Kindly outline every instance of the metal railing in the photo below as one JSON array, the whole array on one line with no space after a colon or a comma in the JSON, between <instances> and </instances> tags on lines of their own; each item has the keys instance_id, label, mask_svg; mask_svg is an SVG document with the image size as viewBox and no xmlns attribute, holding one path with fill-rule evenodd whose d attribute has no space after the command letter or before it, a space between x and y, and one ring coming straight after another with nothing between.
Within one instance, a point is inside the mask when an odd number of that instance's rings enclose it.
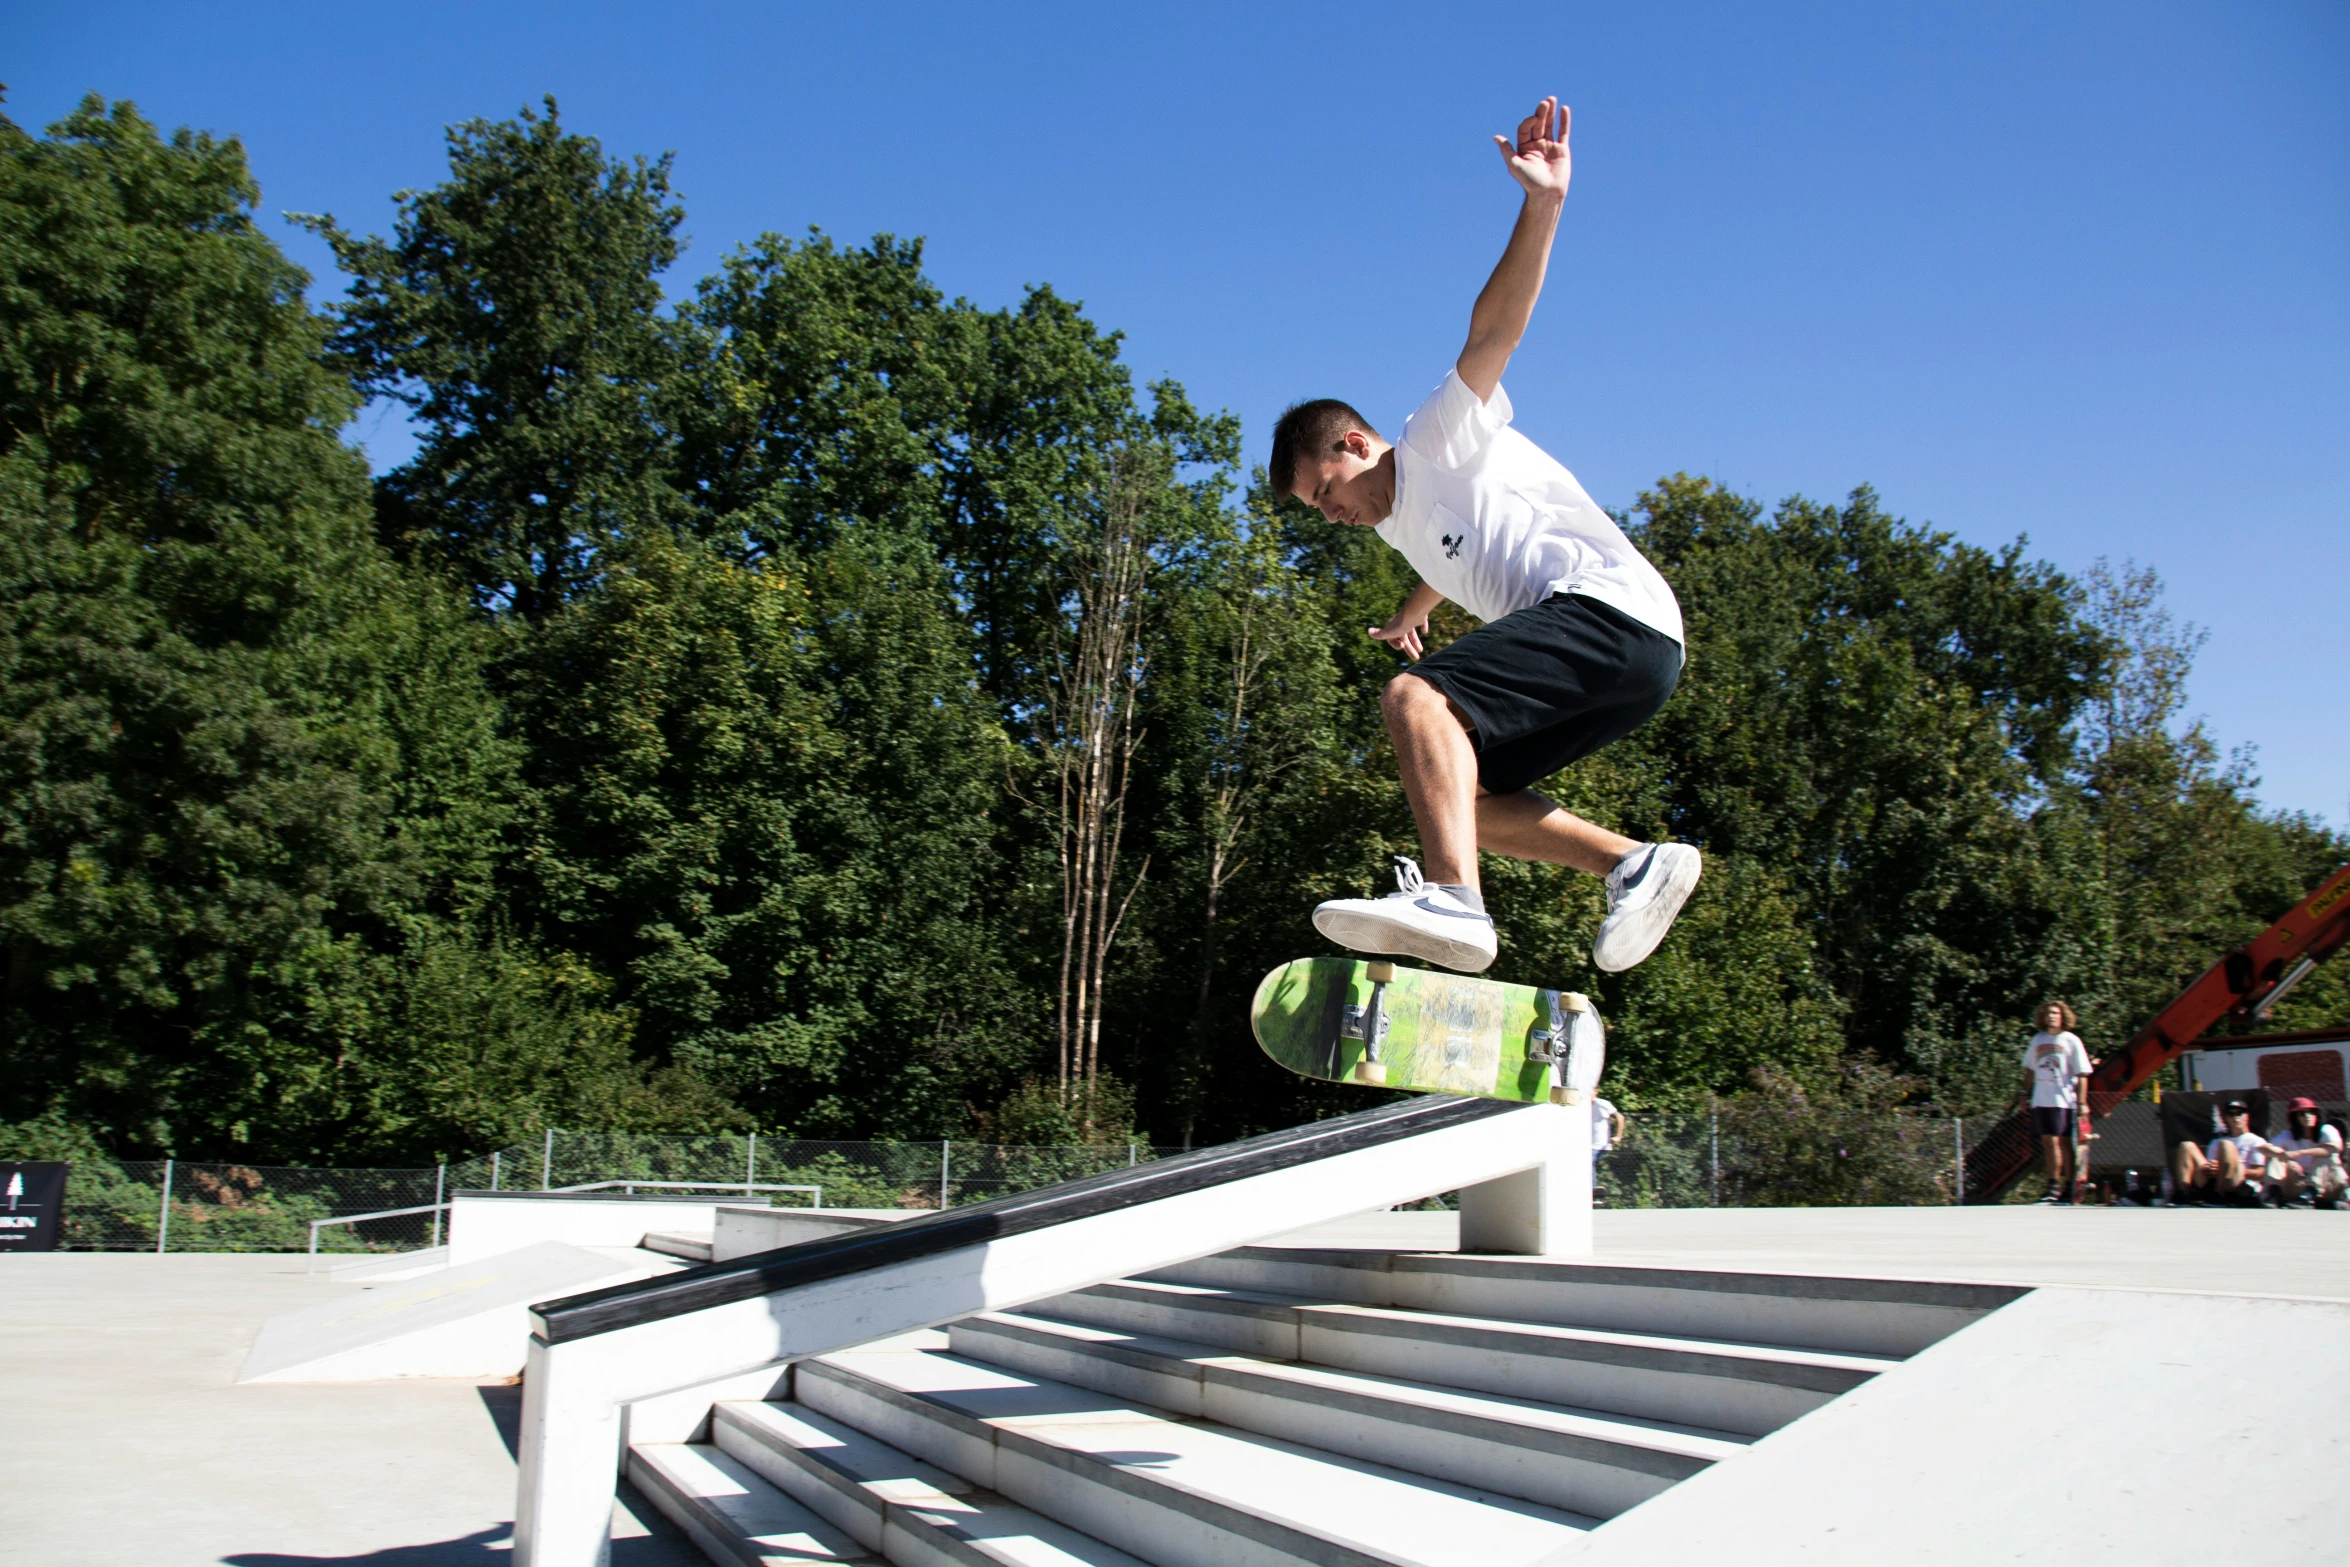
<instances>
[{"instance_id":1,"label":"metal railing","mask_svg":"<svg viewBox=\"0 0 2350 1567\"><path fill-rule=\"evenodd\" d=\"M552 1189L561 1192L583 1192L623 1188L623 1195L634 1195L639 1188L654 1189L741 1191L746 1197L761 1192L799 1192L813 1195L812 1208L822 1209L822 1186L744 1182L710 1182L610 1179L573 1185Z\"/></svg>"},{"instance_id":2,"label":"metal railing","mask_svg":"<svg viewBox=\"0 0 2350 1567\"><path fill-rule=\"evenodd\" d=\"M310 1220L306 1273L315 1271L321 1231L327 1228L431 1212L435 1217L434 1237L426 1249L438 1245L438 1217L452 1205L446 1202L437 1202L429 1205Z\"/></svg>"},{"instance_id":3,"label":"metal railing","mask_svg":"<svg viewBox=\"0 0 2350 1567\"><path fill-rule=\"evenodd\" d=\"M405 1168L312 1168L180 1160L79 1160L69 1170L62 1244L67 1250L277 1252L330 1256L408 1251L440 1244L447 1194L454 1190L699 1190L808 1199L818 1206L917 1209L964 1205L1156 1159L1178 1151L1142 1145L1008 1146L952 1141L901 1142L791 1139L768 1134L685 1136L557 1130L524 1143L448 1164Z\"/></svg>"},{"instance_id":4,"label":"metal railing","mask_svg":"<svg viewBox=\"0 0 2350 1567\"><path fill-rule=\"evenodd\" d=\"M439 1244L446 1194L451 1190L683 1189L804 1195L830 1207L924 1209L961 1206L1171 1156L1182 1150L1148 1145L1012 1146L956 1141L897 1142L793 1139L767 1134L700 1136L554 1131L522 1144L445 1165L402 1169L314 1169L175 1160L77 1162L69 1175L64 1243L68 1249L313 1252L318 1255L396 1252ZM1993 1118L1958 1120L1912 1112L1774 1117L1767 1108L1725 1106L1721 1114L1634 1113L1620 1143L1597 1158L1596 1181L1610 1207L1770 1206L1947 1204L1973 1197L1968 1167Z\"/></svg>"},{"instance_id":5,"label":"metal railing","mask_svg":"<svg viewBox=\"0 0 2350 1567\"><path fill-rule=\"evenodd\" d=\"M742 1192L747 1198L761 1192L789 1192L810 1194L812 1209L822 1209L822 1187L813 1185L755 1183L651 1181L615 1179L551 1189L556 1192L589 1192L621 1187L624 1195L634 1195L638 1188ZM454 1207L453 1202L437 1200L431 1204L310 1220L306 1272L315 1272L321 1231L329 1228L427 1213L434 1215L433 1233L427 1248L439 1245L440 1215Z\"/></svg>"}]
</instances>

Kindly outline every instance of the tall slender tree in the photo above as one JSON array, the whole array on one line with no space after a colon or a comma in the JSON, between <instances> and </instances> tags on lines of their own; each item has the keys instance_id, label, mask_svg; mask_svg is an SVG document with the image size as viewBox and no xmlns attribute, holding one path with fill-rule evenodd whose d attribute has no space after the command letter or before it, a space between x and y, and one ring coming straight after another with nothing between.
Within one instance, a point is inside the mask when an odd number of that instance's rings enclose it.
<instances>
[{"instance_id":1,"label":"tall slender tree","mask_svg":"<svg viewBox=\"0 0 2350 1567\"><path fill-rule=\"evenodd\" d=\"M566 132L551 96L540 115L526 108L512 121L472 120L448 132L449 178L438 186L401 195L393 238L355 237L326 216L309 219L353 279L335 343L361 389L408 406L422 435L415 456L378 483L378 526L394 549L447 564L484 608L542 621L595 576L604 547L631 527L675 522L683 513L672 483L670 439L656 417L660 389L678 359L671 327L660 314L659 275L677 259L682 209L670 198L669 159L610 160L595 139Z\"/></svg>"}]
</instances>

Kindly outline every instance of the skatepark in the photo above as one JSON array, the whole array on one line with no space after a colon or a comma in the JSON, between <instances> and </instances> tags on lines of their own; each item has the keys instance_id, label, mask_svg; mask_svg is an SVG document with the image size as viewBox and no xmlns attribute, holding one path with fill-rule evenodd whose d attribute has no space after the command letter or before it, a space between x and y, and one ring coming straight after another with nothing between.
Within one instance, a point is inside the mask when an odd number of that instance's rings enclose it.
<instances>
[{"instance_id":1,"label":"skatepark","mask_svg":"<svg viewBox=\"0 0 2350 1567\"><path fill-rule=\"evenodd\" d=\"M501 1254L374 1285L307 1270L300 1256L55 1254L13 1258L5 1349L11 1560L269 1564L597 1561L577 1527L590 1510L617 1564L931 1560L1056 1563L1631 1561L1689 1549L1761 1562L2002 1559L2021 1530L2063 1560L2138 1561L2227 1545L2251 1515L2280 1549L2323 1545L2344 1444L2276 1421L2280 1403L2327 1409L2350 1393L2350 1234L2342 1214L2042 1207L1598 1211L1583 1208L1567 1160L1469 1187L1460 1210L1345 1213L1178 1262L1221 1225L1243 1230L1442 1163L1471 1174L1525 1158L1487 1118L1164 1195L1175 1161L1113 1212L1033 1193L1058 1219L932 1252L868 1257L850 1292L773 1251L692 1266L693 1233L650 1231L666 1251L526 1241L531 1207L587 1241L561 1199L505 1198ZM538 1348L516 1312L504 1344L571 1407L530 1411L512 1376L412 1374L450 1348L403 1327L470 1294L483 1265L566 1249L632 1281L538 1310ZM255 1367L273 1326L324 1316L371 1321L391 1357L371 1367ZM914 1240L913 1219L842 1218L815 1246ZM810 1333L841 1343L795 1368L734 1369ZM740 1210L738 1245L773 1241L807 1210ZM1571 1143L1568 1113L1539 1105L1505 1112ZM599 1367L559 1357L631 1339L628 1355ZM518 1501L539 1508L537 1540L514 1538Z\"/></svg>"},{"instance_id":2,"label":"skatepark","mask_svg":"<svg viewBox=\"0 0 2350 1567\"><path fill-rule=\"evenodd\" d=\"M2328 677L2349 571L2348 8L2335 3L1577 8L628 5L213 8L123 3L18 9L0 108L0 1567L1477 1567L2327 1560L2341 1553L2350 1460L2350 686Z\"/></svg>"}]
</instances>

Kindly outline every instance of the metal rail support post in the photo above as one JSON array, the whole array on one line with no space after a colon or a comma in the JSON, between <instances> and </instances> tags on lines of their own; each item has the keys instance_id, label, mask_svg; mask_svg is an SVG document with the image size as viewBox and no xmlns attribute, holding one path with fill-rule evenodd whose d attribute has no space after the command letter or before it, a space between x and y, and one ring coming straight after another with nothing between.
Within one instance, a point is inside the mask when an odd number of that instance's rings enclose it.
<instances>
[{"instance_id":1,"label":"metal rail support post","mask_svg":"<svg viewBox=\"0 0 2350 1567\"><path fill-rule=\"evenodd\" d=\"M167 1250L171 1195L173 1187L174 1160L166 1158L159 1213L157 1255L164 1254Z\"/></svg>"},{"instance_id":2,"label":"metal rail support post","mask_svg":"<svg viewBox=\"0 0 2350 1567\"><path fill-rule=\"evenodd\" d=\"M942 1140L938 1207L943 1211L948 1205L949 1174L951 1157L951 1140Z\"/></svg>"},{"instance_id":3,"label":"metal rail support post","mask_svg":"<svg viewBox=\"0 0 2350 1567\"><path fill-rule=\"evenodd\" d=\"M1721 1177L1719 1143L1718 1113L1709 1114L1709 1143L1712 1205L1718 1208L1721 1204Z\"/></svg>"},{"instance_id":4,"label":"metal rail support post","mask_svg":"<svg viewBox=\"0 0 2350 1567\"><path fill-rule=\"evenodd\" d=\"M747 1134L746 1147L746 1168L744 1190L746 1198L753 1195L755 1181L757 1149L757 1135L755 1131Z\"/></svg>"},{"instance_id":5,"label":"metal rail support post","mask_svg":"<svg viewBox=\"0 0 2350 1567\"><path fill-rule=\"evenodd\" d=\"M549 1127L545 1134L542 1167L542 1191L551 1189L551 1177L552 1159L555 1137L555 1130Z\"/></svg>"},{"instance_id":6,"label":"metal rail support post","mask_svg":"<svg viewBox=\"0 0 2350 1567\"><path fill-rule=\"evenodd\" d=\"M430 1245L437 1248L441 1243L442 1208L445 1198L446 1163L442 1162L436 1169L436 1184L432 1216Z\"/></svg>"},{"instance_id":7,"label":"metal rail support post","mask_svg":"<svg viewBox=\"0 0 2350 1567\"><path fill-rule=\"evenodd\" d=\"M1965 1201L1965 1147L1963 1135L1963 1118L1953 1117L1954 1146L1954 1205L1963 1205Z\"/></svg>"},{"instance_id":8,"label":"metal rail support post","mask_svg":"<svg viewBox=\"0 0 2350 1567\"><path fill-rule=\"evenodd\" d=\"M502 1151L494 1151L491 1157L492 1163L490 1190L495 1191L500 1189Z\"/></svg>"}]
</instances>

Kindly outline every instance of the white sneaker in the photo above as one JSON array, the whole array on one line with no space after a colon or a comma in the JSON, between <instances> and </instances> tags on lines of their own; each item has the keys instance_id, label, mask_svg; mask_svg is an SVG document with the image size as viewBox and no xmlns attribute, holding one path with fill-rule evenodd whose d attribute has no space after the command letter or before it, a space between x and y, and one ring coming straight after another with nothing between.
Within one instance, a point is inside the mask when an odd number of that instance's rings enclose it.
<instances>
[{"instance_id":1,"label":"white sneaker","mask_svg":"<svg viewBox=\"0 0 2350 1567\"><path fill-rule=\"evenodd\" d=\"M1408 955L1461 972L1478 972L1491 965L1498 951L1493 920L1443 887L1426 883L1417 864L1408 857L1396 856L1399 891L1382 898L1350 898L1327 901L1317 906L1312 919L1318 931L1338 944L1360 952Z\"/></svg>"},{"instance_id":2,"label":"white sneaker","mask_svg":"<svg viewBox=\"0 0 2350 1567\"><path fill-rule=\"evenodd\" d=\"M1636 848L1621 859L1606 877L1608 912L1593 942L1593 963L1610 973L1629 969L1646 959L1662 941L1701 876L1702 856L1694 846L1680 843L1657 843Z\"/></svg>"}]
</instances>

